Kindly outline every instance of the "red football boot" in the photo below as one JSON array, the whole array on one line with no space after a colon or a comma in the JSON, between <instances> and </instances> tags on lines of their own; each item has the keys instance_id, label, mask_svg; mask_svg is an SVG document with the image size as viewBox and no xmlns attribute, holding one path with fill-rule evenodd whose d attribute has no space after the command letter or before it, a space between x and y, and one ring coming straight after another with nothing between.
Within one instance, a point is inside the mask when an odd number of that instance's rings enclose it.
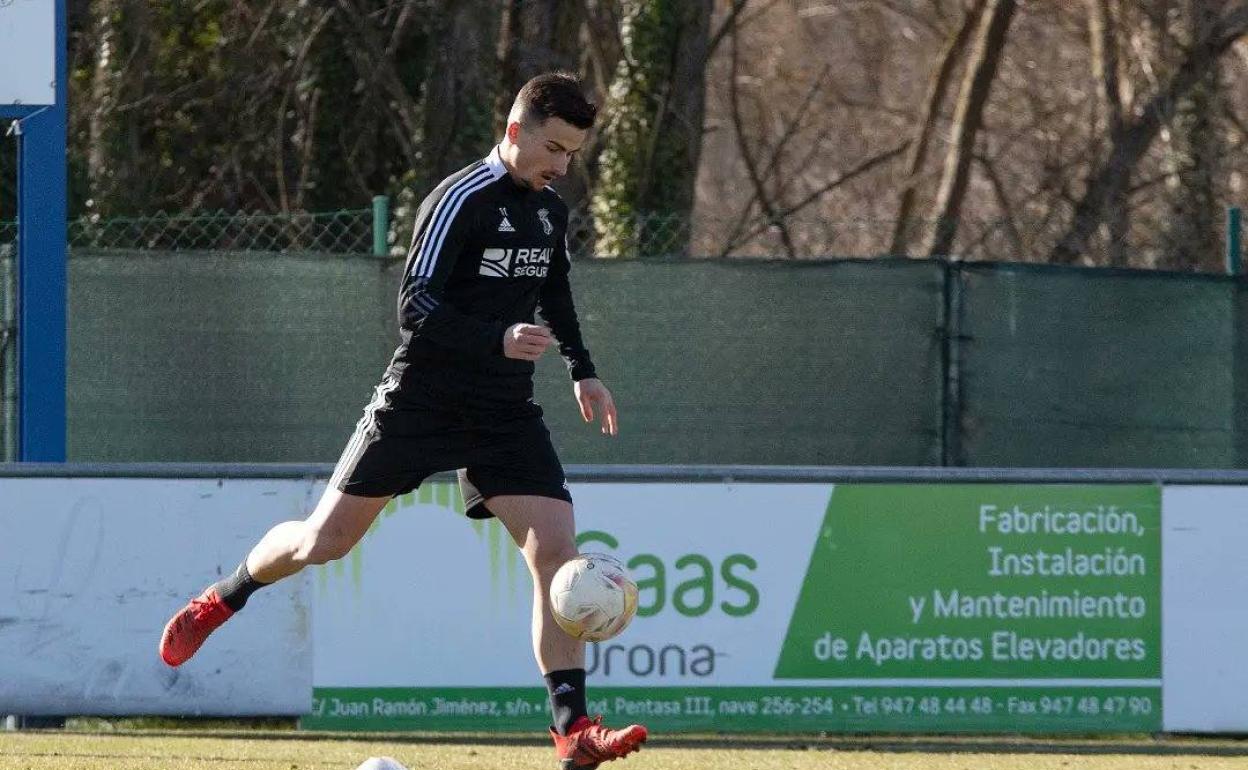
<instances>
[{"instance_id":1,"label":"red football boot","mask_svg":"<svg viewBox=\"0 0 1248 770\"><path fill-rule=\"evenodd\" d=\"M592 719L583 715L572 724L566 736L562 736L551 730L561 770L594 770L600 763L624 757L631 752L640 750L648 735L647 728L635 724L619 730L612 730L602 725L600 716Z\"/></svg>"},{"instance_id":2,"label":"red football boot","mask_svg":"<svg viewBox=\"0 0 1248 770\"><path fill-rule=\"evenodd\" d=\"M160 655L166 664L173 667L181 665L193 656L209 635L233 615L234 611L223 602L213 588L209 588L175 615L165 626L159 646Z\"/></svg>"}]
</instances>

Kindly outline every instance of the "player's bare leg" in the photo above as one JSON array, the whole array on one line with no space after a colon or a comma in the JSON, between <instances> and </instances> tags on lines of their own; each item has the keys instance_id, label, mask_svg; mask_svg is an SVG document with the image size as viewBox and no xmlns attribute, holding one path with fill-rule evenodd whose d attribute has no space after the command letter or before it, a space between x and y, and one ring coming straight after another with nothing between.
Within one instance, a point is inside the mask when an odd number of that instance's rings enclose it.
<instances>
[{"instance_id":1,"label":"player's bare leg","mask_svg":"<svg viewBox=\"0 0 1248 770\"><path fill-rule=\"evenodd\" d=\"M386 497L363 497L344 493L332 487L326 489L313 513L306 520L285 522L274 526L247 555L246 564L248 571L258 582L271 583L296 573L309 565L326 563L345 557L364 535L390 498Z\"/></svg>"},{"instance_id":2,"label":"player's bare leg","mask_svg":"<svg viewBox=\"0 0 1248 770\"><path fill-rule=\"evenodd\" d=\"M343 493L331 486L326 491L310 516L306 520L283 522L270 529L250 552L237 572L204 590L166 624L159 646L160 657L170 666L178 666L193 656L209 635L244 605L250 592L294 574L311 564L322 564L344 557L364 535L389 498L383 497L362 497Z\"/></svg>"},{"instance_id":3,"label":"player's bare leg","mask_svg":"<svg viewBox=\"0 0 1248 770\"><path fill-rule=\"evenodd\" d=\"M555 670L584 667L584 644L564 633L555 622L546 599L553 576L562 564L576 555L575 526L572 505L562 500L533 496L495 496L487 500L486 505L506 527L523 554L533 580L532 641L535 658L543 675Z\"/></svg>"},{"instance_id":4,"label":"player's bare leg","mask_svg":"<svg viewBox=\"0 0 1248 770\"><path fill-rule=\"evenodd\" d=\"M591 720L586 712L584 685L584 644L563 632L553 619L549 605L549 587L559 567L576 555L575 524L572 505L564 500L535 496L496 496L488 499L485 504L504 524L523 554L533 580L532 640L535 658L548 686L555 723L551 731L562 770L592 770L601 762L619 758L639 749L647 737L647 728L635 724L619 730L607 729L598 718Z\"/></svg>"}]
</instances>

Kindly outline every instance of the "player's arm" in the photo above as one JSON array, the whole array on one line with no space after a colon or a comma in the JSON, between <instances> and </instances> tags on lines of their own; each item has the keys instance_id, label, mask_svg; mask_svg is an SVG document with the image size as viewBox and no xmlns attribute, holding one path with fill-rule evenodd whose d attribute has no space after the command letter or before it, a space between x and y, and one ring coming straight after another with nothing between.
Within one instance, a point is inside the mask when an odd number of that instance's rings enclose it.
<instances>
[{"instance_id":1,"label":"player's arm","mask_svg":"<svg viewBox=\"0 0 1248 770\"><path fill-rule=\"evenodd\" d=\"M572 295L569 277L571 265L565 237L555 251L550 270L539 293L539 312L550 328L558 342L560 354L565 361L574 384L574 393L584 421L593 422L596 410L601 417L602 433L615 436L618 431L618 418L612 395L598 377L588 350L584 343Z\"/></svg>"},{"instance_id":2,"label":"player's arm","mask_svg":"<svg viewBox=\"0 0 1248 770\"><path fill-rule=\"evenodd\" d=\"M414 239L407 262L408 269L399 298L401 321L417 337L476 358L502 354L505 325L486 321L466 314L445 300L445 288L455 264L470 242L475 214L471 201L459 201L449 192L433 208L421 235Z\"/></svg>"},{"instance_id":3,"label":"player's arm","mask_svg":"<svg viewBox=\"0 0 1248 770\"><path fill-rule=\"evenodd\" d=\"M548 325L558 342L558 349L566 364L572 380L577 382L597 377L593 362L583 340L571 290L569 276L571 267L565 236L555 248L548 273L539 291L538 302L539 313Z\"/></svg>"}]
</instances>

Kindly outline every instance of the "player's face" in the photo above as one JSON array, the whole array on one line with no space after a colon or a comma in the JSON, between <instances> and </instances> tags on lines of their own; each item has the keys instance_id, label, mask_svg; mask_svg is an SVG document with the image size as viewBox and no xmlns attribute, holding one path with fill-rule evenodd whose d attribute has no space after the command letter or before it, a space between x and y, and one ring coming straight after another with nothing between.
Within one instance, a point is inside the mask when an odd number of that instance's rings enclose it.
<instances>
[{"instance_id":1,"label":"player's face","mask_svg":"<svg viewBox=\"0 0 1248 770\"><path fill-rule=\"evenodd\" d=\"M514 165L521 182L532 189L540 189L566 174L571 163L585 142L589 130L578 128L558 118L550 118L542 123L530 125L513 124L516 135L512 139L517 148Z\"/></svg>"}]
</instances>

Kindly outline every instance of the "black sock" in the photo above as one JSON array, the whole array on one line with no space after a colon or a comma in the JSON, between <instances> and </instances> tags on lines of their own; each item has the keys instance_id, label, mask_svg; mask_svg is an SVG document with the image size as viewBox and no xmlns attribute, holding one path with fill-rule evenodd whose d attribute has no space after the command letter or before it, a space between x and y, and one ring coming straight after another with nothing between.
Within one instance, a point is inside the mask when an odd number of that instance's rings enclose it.
<instances>
[{"instance_id":1,"label":"black sock","mask_svg":"<svg viewBox=\"0 0 1248 770\"><path fill-rule=\"evenodd\" d=\"M570 669L549 672L544 677L548 689L555 731L560 735L566 735L569 728L579 718L587 715L585 688L586 671L582 669Z\"/></svg>"},{"instance_id":2,"label":"black sock","mask_svg":"<svg viewBox=\"0 0 1248 770\"><path fill-rule=\"evenodd\" d=\"M214 587L222 600L230 609L236 612L244 607L251 594L268 584L257 581L248 572L245 559L232 575L216 583Z\"/></svg>"}]
</instances>

